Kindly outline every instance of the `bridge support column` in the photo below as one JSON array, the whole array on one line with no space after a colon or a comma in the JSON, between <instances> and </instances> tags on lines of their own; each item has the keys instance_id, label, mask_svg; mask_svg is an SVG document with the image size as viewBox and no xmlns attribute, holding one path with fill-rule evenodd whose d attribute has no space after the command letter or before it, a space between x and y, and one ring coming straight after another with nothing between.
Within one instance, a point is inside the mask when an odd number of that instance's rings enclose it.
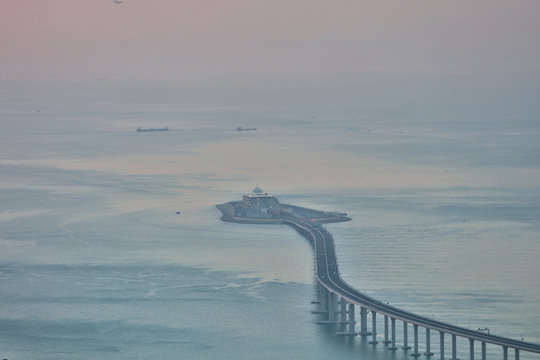
<instances>
[{"instance_id":1,"label":"bridge support column","mask_svg":"<svg viewBox=\"0 0 540 360\"><path fill-rule=\"evenodd\" d=\"M440 332L440 360L444 360L444 332Z\"/></svg>"},{"instance_id":2,"label":"bridge support column","mask_svg":"<svg viewBox=\"0 0 540 360\"><path fill-rule=\"evenodd\" d=\"M429 356L428 357L433 355L433 352L431 352L430 347L430 329L428 328L426 328L426 351L424 354L425 356Z\"/></svg>"},{"instance_id":3,"label":"bridge support column","mask_svg":"<svg viewBox=\"0 0 540 360\"><path fill-rule=\"evenodd\" d=\"M344 312L346 316L348 313L348 320L342 321L343 327L343 331L341 332L337 332L336 335L343 336L355 336L357 335L355 331L355 309L354 304L350 303L348 305L348 311ZM346 300L342 298L342 311L344 306L346 307L347 304ZM343 317L343 311L341 314L342 314Z\"/></svg>"},{"instance_id":4,"label":"bridge support column","mask_svg":"<svg viewBox=\"0 0 540 360\"><path fill-rule=\"evenodd\" d=\"M457 357L457 339L455 334L452 334L452 356L451 360L458 360Z\"/></svg>"},{"instance_id":5,"label":"bridge support column","mask_svg":"<svg viewBox=\"0 0 540 360\"><path fill-rule=\"evenodd\" d=\"M409 350L410 348L410 346L408 346L408 323L404 321L403 322L403 344L402 349L405 350Z\"/></svg>"},{"instance_id":6,"label":"bridge support column","mask_svg":"<svg viewBox=\"0 0 540 360\"><path fill-rule=\"evenodd\" d=\"M388 322L388 317L386 314L384 317L384 344L386 345L390 343L392 342L389 339Z\"/></svg>"},{"instance_id":7,"label":"bridge support column","mask_svg":"<svg viewBox=\"0 0 540 360\"><path fill-rule=\"evenodd\" d=\"M470 346L470 356L469 360L474 360L474 339L470 338L469 340Z\"/></svg>"},{"instance_id":8,"label":"bridge support column","mask_svg":"<svg viewBox=\"0 0 540 360\"><path fill-rule=\"evenodd\" d=\"M328 299L328 322L333 323L335 322L335 314L336 298L336 294L332 292L329 291L328 294L329 294Z\"/></svg>"},{"instance_id":9,"label":"bridge support column","mask_svg":"<svg viewBox=\"0 0 540 360\"><path fill-rule=\"evenodd\" d=\"M395 318L391 318L391 339L392 337L391 343L391 347L389 347L389 350L395 350L397 349L396 344L396 320Z\"/></svg>"},{"instance_id":10,"label":"bridge support column","mask_svg":"<svg viewBox=\"0 0 540 360\"><path fill-rule=\"evenodd\" d=\"M340 323L344 325L348 324L347 323L347 303L345 299L343 298L341 298L340 305L340 315L341 315L340 319Z\"/></svg>"},{"instance_id":11,"label":"bridge support column","mask_svg":"<svg viewBox=\"0 0 540 360\"><path fill-rule=\"evenodd\" d=\"M319 323L325 323L327 319L328 314L327 311L327 290L322 285L318 284L317 291L317 293L318 301L313 301L310 303L315 304L318 306L317 310L311 311L311 313L316 314L323 314L323 320L321 321L316 322Z\"/></svg>"},{"instance_id":12,"label":"bridge support column","mask_svg":"<svg viewBox=\"0 0 540 360\"><path fill-rule=\"evenodd\" d=\"M519 360L519 349L516 348L515 351L515 360Z\"/></svg>"},{"instance_id":13,"label":"bridge support column","mask_svg":"<svg viewBox=\"0 0 540 360\"><path fill-rule=\"evenodd\" d=\"M320 307L321 312L327 313L325 314L326 321L328 318L328 306L327 302L328 292L326 288L324 286L320 285L319 287Z\"/></svg>"},{"instance_id":14,"label":"bridge support column","mask_svg":"<svg viewBox=\"0 0 540 360\"><path fill-rule=\"evenodd\" d=\"M372 311L371 310L372 316L372 339L370 342L370 344L377 344L378 342L376 339L377 332L376 331L376 312Z\"/></svg>"},{"instance_id":15,"label":"bridge support column","mask_svg":"<svg viewBox=\"0 0 540 360\"><path fill-rule=\"evenodd\" d=\"M417 324L413 324L414 334L414 352L410 356L417 357L421 355L418 351L418 326Z\"/></svg>"},{"instance_id":16,"label":"bridge support column","mask_svg":"<svg viewBox=\"0 0 540 360\"><path fill-rule=\"evenodd\" d=\"M366 308L362 306L360 308L360 320L361 324L360 335L362 336L366 336L371 334L371 333L367 331L367 308Z\"/></svg>"},{"instance_id":17,"label":"bridge support column","mask_svg":"<svg viewBox=\"0 0 540 360\"><path fill-rule=\"evenodd\" d=\"M481 344L482 360L486 360L486 342L483 341Z\"/></svg>"},{"instance_id":18,"label":"bridge support column","mask_svg":"<svg viewBox=\"0 0 540 360\"><path fill-rule=\"evenodd\" d=\"M335 314L336 298L336 294L327 290L326 288L321 285L320 288L320 309L321 309L320 313L323 314L323 319L316 322L319 324L335 324Z\"/></svg>"},{"instance_id":19,"label":"bridge support column","mask_svg":"<svg viewBox=\"0 0 540 360\"><path fill-rule=\"evenodd\" d=\"M503 346L503 360L508 360L508 348L507 346Z\"/></svg>"},{"instance_id":20,"label":"bridge support column","mask_svg":"<svg viewBox=\"0 0 540 360\"><path fill-rule=\"evenodd\" d=\"M349 316L349 333L354 336L356 335L355 330L355 308L354 304L349 304L349 312L348 310Z\"/></svg>"}]
</instances>

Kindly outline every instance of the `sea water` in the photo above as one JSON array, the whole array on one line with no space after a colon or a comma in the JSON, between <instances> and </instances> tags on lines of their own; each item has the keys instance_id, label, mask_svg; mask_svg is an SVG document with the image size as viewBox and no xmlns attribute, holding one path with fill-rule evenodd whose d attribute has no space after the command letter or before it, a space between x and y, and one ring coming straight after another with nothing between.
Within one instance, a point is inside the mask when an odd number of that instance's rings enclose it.
<instances>
[{"instance_id":1,"label":"sea water","mask_svg":"<svg viewBox=\"0 0 540 360\"><path fill-rule=\"evenodd\" d=\"M258 184L283 202L320 209L348 212L351 222L326 225L334 237L342 277L354 287L382 301L413 312L472 329L488 328L491 333L538 343L540 336L540 128L539 120L518 114L513 118L422 115L371 111L316 113L310 109L287 112L210 103L147 102L137 97L108 97L98 92L62 87L37 90L35 84L2 94L0 124L0 359L409 359L409 352L385 350L383 344L370 345L368 339L335 337L335 328L317 324L320 315L312 314L316 297L312 251L308 241L290 227L223 223L214 205L238 199ZM458 357L468 359L468 341L458 338ZM169 132L137 133L136 127L169 127ZM488 345L489 358L502 358L501 348ZM438 334L432 333L432 349L438 358ZM236 126L257 127L256 131L236 132ZM536 355L521 352L521 359L538 359ZM378 319L378 333L380 342L384 323ZM402 344L401 327L398 323L397 344ZM447 337L447 358L451 342Z\"/></svg>"}]
</instances>

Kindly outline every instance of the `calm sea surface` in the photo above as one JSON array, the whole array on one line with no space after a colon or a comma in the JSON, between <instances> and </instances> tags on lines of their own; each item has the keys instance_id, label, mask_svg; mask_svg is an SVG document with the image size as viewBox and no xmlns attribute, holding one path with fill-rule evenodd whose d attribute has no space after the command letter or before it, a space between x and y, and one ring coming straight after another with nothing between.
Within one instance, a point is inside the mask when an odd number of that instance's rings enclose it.
<instances>
[{"instance_id":1,"label":"calm sea surface","mask_svg":"<svg viewBox=\"0 0 540 360\"><path fill-rule=\"evenodd\" d=\"M404 351L391 352L360 339L335 338L333 328L317 325L318 315L311 314L315 292L312 253L308 241L287 226L240 225L221 222L216 204L238 199L257 184L284 202L320 209L346 211L353 221L327 226L335 238L342 278L362 291L398 307L473 329L489 328L492 333L539 343L540 335L540 120L526 117L478 117L351 112L318 114L310 111L275 112L213 104L151 103L110 99L104 95L62 92L60 88L27 95L22 89L1 98L0 121L0 358L16 359L410 359ZM136 133L137 127L169 127L170 132ZM468 341L460 339L459 358L468 359ZM489 358L502 358L501 348L488 346ZM236 126L257 127L257 131L236 132ZM432 335L432 349L438 352L438 336ZM536 359L540 357L521 352L521 359Z\"/></svg>"}]
</instances>

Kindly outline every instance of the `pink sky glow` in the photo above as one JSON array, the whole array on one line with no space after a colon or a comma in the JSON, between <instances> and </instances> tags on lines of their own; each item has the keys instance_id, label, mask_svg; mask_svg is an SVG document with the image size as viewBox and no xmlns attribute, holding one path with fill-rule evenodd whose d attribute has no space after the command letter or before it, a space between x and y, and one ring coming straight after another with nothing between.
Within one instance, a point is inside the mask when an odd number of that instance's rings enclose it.
<instances>
[{"instance_id":1,"label":"pink sky glow","mask_svg":"<svg viewBox=\"0 0 540 360\"><path fill-rule=\"evenodd\" d=\"M9 79L20 77L85 78L130 76L139 78L182 79L285 77L346 77L366 73L413 74L508 72L537 72L540 68L540 2L536 0L522 0L434 1L430 0L388 1L250 0L126 0L118 6L111 0L0 0L0 77Z\"/></svg>"}]
</instances>

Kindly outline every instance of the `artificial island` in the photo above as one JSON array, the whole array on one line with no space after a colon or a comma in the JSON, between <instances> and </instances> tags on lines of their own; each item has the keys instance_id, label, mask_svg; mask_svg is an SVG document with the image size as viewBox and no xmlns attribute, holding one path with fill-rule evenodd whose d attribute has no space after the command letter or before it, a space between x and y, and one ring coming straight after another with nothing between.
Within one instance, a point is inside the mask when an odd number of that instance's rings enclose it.
<instances>
[{"instance_id":1,"label":"artificial island","mask_svg":"<svg viewBox=\"0 0 540 360\"><path fill-rule=\"evenodd\" d=\"M223 215L221 219L228 222L262 224L282 224L293 219L304 222L307 221L321 223L330 223L347 221L351 220L346 213L322 211L293 205L280 203L276 197L263 191L258 185L252 192L244 195L241 201L233 201L218 205L217 208L220 209Z\"/></svg>"},{"instance_id":2,"label":"artificial island","mask_svg":"<svg viewBox=\"0 0 540 360\"><path fill-rule=\"evenodd\" d=\"M353 337L357 335L364 337L371 336L371 344L378 344L378 334L377 317L384 319L384 337L382 342L387 350L394 351L400 348L406 351L412 348L410 356L417 357L423 355L429 358L435 354L431 350L431 331L438 333L439 359L444 360L447 352L445 345L446 339L451 338L451 360L457 360L458 348L458 339L465 343L460 346L464 351L468 347L470 360L474 360L477 344L481 345L481 360L487 360L487 345L491 344L502 349L502 360L508 360L509 350L514 350L514 360L519 360L521 351L540 354L540 345L525 341L483 332L484 329L473 329L444 322L403 310L369 296L351 286L342 279L338 266L333 236L320 224L347 221L351 220L346 213L321 211L293 205L279 203L276 197L265 192L257 186L252 192L243 196L242 201L234 201L217 205L223 215L221 220L231 222L253 224L285 224L293 227L311 242L314 252L318 299L314 303L319 307L314 313L320 314L322 318L318 323L335 327L336 335ZM396 324L399 320L403 325L401 345L397 343ZM356 332L355 307L360 307L360 331ZM419 328L425 333L424 352L420 352ZM409 346L408 330L412 327L413 333L413 347ZM368 312L371 313L371 329L368 328Z\"/></svg>"}]
</instances>

